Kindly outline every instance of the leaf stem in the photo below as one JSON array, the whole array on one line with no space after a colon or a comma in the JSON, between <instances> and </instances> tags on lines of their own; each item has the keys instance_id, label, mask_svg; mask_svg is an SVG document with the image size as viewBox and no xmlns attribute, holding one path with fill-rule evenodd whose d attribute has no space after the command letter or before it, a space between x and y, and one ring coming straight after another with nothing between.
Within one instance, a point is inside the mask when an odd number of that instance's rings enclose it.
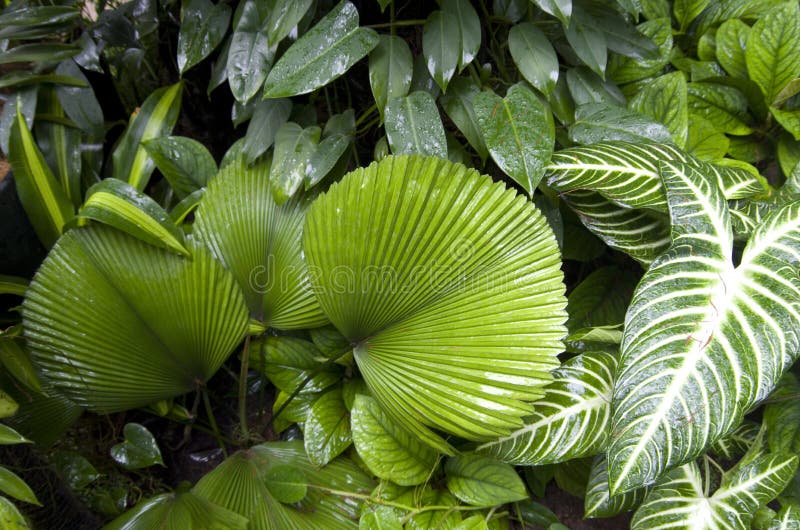
<instances>
[{"instance_id":1,"label":"leaf stem","mask_svg":"<svg viewBox=\"0 0 800 530\"><path fill-rule=\"evenodd\" d=\"M213 434L226 459L228 455L226 446L217 424L208 394L207 388L202 390L202 394L205 410L209 420L209 423L212 429Z\"/></svg>"},{"instance_id":2,"label":"leaf stem","mask_svg":"<svg viewBox=\"0 0 800 530\"><path fill-rule=\"evenodd\" d=\"M422 25L426 23L426 19L411 19L409 20L404 20L378 24L369 25L363 26L365 27L375 29L387 28L404 27L409 26Z\"/></svg>"},{"instance_id":3,"label":"leaf stem","mask_svg":"<svg viewBox=\"0 0 800 530\"><path fill-rule=\"evenodd\" d=\"M247 376L249 369L249 354L250 336L246 336L242 354L239 379L238 398L238 403L240 422L240 428L243 439L245 440L249 439L249 430L247 424L247 407L246 403L247 397Z\"/></svg>"},{"instance_id":4,"label":"leaf stem","mask_svg":"<svg viewBox=\"0 0 800 530\"><path fill-rule=\"evenodd\" d=\"M307 484L307 487L320 490L332 495L363 500L376 504L397 508L404 510L409 511L408 518L418 514L430 511L475 511L484 509L487 507L477 506L451 505L429 505L421 507L411 506L395 502L374 497L370 495L333 489L313 484Z\"/></svg>"}]
</instances>

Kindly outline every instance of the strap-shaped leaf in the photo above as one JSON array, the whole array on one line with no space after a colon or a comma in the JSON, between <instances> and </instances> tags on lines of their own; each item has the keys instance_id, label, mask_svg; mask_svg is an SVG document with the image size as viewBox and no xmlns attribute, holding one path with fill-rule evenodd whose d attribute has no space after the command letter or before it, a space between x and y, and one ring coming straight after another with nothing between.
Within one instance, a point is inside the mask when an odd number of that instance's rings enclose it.
<instances>
[{"instance_id":1,"label":"strap-shaped leaf","mask_svg":"<svg viewBox=\"0 0 800 530\"><path fill-rule=\"evenodd\" d=\"M200 480L194 488L193 492L217 505L249 518L248 530L300 530L357 529L361 503L356 497L350 498L347 494L368 495L375 485L361 469L348 459L338 458L320 469L307 459L302 441L266 443L233 455ZM298 504L284 505L275 499L266 483L275 467L288 467L300 471L307 481L307 494Z\"/></svg>"},{"instance_id":2,"label":"strap-shaped leaf","mask_svg":"<svg viewBox=\"0 0 800 530\"><path fill-rule=\"evenodd\" d=\"M189 257L189 252L185 246L182 231L175 225L161 206L152 199L128 184L113 178L109 178L97 183L88 190L86 199L79 212L79 217L87 221L91 220L103 223L123 231L145 242Z\"/></svg>"},{"instance_id":3,"label":"strap-shaped leaf","mask_svg":"<svg viewBox=\"0 0 800 530\"><path fill-rule=\"evenodd\" d=\"M705 484L697 464L693 462L676 469L667 474L659 484L651 490L631 521L631 530L651 530L655 528L690 528L694 530L747 530L758 507L776 497L793 475L799 460L794 455L768 454L761 455L745 465L736 468L724 477L721 487L712 495L705 490Z\"/></svg>"},{"instance_id":4,"label":"strap-shaped leaf","mask_svg":"<svg viewBox=\"0 0 800 530\"><path fill-rule=\"evenodd\" d=\"M355 345L354 356L368 387L386 411L405 427L418 431L419 423L472 440L488 440L522 426L521 418L532 413L529 402L542 397L563 346L565 302L558 248L553 234L542 214L522 197L472 170L440 159L402 156L389 158L350 173L311 206L304 231L304 246L310 267L316 271L311 281L323 309L340 332Z\"/></svg>"},{"instance_id":5,"label":"strap-shaped leaf","mask_svg":"<svg viewBox=\"0 0 800 530\"><path fill-rule=\"evenodd\" d=\"M608 481L608 468L606 456L602 454L594 458L590 472L584 502L584 518L599 518L612 517L625 512L631 511L640 505L649 490L645 488L641 488L611 496Z\"/></svg>"},{"instance_id":6,"label":"strap-shaped leaf","mask_svg":"<svg viewBox=\"0 0 800 530\"><path fill-rule=\"evenodd\" d=\"M744 251L739 268L732 264L733 240L728 209L720 191L702 174L686 164L662 163L661 172L666 187L672 221L672 246L654 262L638 286L627 314L620 363L613 400L613 437L609 451L609 471L612 494L652 483L666 471L698 457L704 449L734 428L748 409L772 390L781 374L797 355L798 341L800 286L796 281L800 240L800 202L790 203L774 211L754 233Z\"/></svg>"},{"instance_id":7,"label":"strap-shaped leaf","mask_svg":"<svg viewBox=\"0 0 800 530\"><path fill-rule=\"evenodd\" d=\"M308 328L324 325L327 321L311 291L301 243L303 223L309 199L297 198L279 206L275 203L270 187L270 163L265 161L249 169L241 157L226 167L211 181L196 213L194 228L196 236L232 273L244 293L251 315L278 329Z\"/></svg>"},{"instance_id":8,"label":"strap-shaped leaf","mask_svg":"<svg viewBox=\"0 0 800 530\"><path fill-rule=\"evenodd\" d=\"M478 446L477 451L490 454L503 461L519 465L538 465L555 463L596 454L604 449L611 412L611 400L614 373L617 367L617 360L612 354L600 352L591 352L570 359L553 372L555 381L545 389L545 396L536 402L533 415L523 419L525 425L508 435Z\"/></svg>"},{"instance_id":9,"label":"strap-shaped leaf","mask_svg":"<svg viewBox=\"0 0 800 530\"><path fill-rule=\"evenodd\" d=\"M55 386L80 405L96 411L117 411L142 406L186 392L209 379L245 335L248 319L244 299L233 277L201 247L195 248L191 260L171 254L108 227L93 226L70 231L62 237L50 253L30 285L23 307L25 332L34 362Z\"/></svg>"}]
</instances>

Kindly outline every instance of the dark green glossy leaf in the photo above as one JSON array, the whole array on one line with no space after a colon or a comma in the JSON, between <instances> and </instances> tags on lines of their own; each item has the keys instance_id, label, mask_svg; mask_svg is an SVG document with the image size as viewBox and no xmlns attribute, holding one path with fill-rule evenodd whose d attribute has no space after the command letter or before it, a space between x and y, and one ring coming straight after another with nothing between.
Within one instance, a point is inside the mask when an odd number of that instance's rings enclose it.
<instances>
[{"instance_id":1,"label":"dark green glossy leaf","mask_svg":"<svg viewBox=\"0 0 800 530\"><path fill-rule=\"evenodd\" d=\"M304 431L305 448L311 462L319 466L325 465L340 454L351 445L352 439L350 428L350 414L344 403L341 389L336 388L321 395L312 405L305 422Z\"/></svg>"},{"instance_id":2,"label":"dark green glossy leaf","mask_svg":"<svg viewBox=\"0 0 800 530\"><path fill-rule=\"evenodd\" d=\"M461 45L460 31L458 25L452 23L452 19L437 9L428 18L423 29L423 53L428 71L440 89L445 92L449 82L455 73L461 59L460 43Z\"/></svg>"},{"instance_id":3,"label":"dark green glossy leaf","mask_svg":"<svg viewBox=\"0 0 800 530\"><path fill-rule=\"evenodd\" d=\"M555 138L553 119L546 105L540 101L534 93L522 84L517 84L510 88L504 99L491 92L483 92L475 96L474 101L475 111L484 139L493 159L502 170L524 188L527 193L532 196L542 177L553 150Z\"/></svg>"},{"instance_id":4,"label":"dark green glossy leaf","mask_svg":"<svg viewBox=\"0 0 800 530\"><path fill-rule=\"evenodd\" d=\"M75 56L81 49L71 44L55 42L48 42L46 43L39 43L25 44L17 46L8 51L0 53L0 64L4 64L24 62L43 62L48 61L55 62Z\"/></svg>"},{"instance_id":5,"label":"dark green glossy leaf","mask_svg":"<svg viewBox=\"0 0 800 530\"><path fill-rule=\"evenodd\" d=\"M559 75L559 65L556 53L545 34L529 21L511 27L508 37L508 44L510 53L522 76L542 93L549 95L554 91Z\"/></svg>"},{"instance_id":6,"label":"dark green glossy leaf","mask_svg":"<svg viewBox=\"0 0 800 530\"><path fill-rule=\"evenodd\" d=\"M571 94L575 105L579 106L584 104L593 103L604 103L610 106L624 106L627 100L618 87L610 81L604 81L596 74L585 67L577 67L567 71L566 79L570 94Z\"/></svg>"},{"instance_id":7,"label":"dark green glossy leaf","mask_svg":"<svg viewBox=\"0 0 800 530\"><path fill-rule=\"evenodd\" d=\"M668 64L673 44L673 38L670 18L660 18L647 21L637 26L638 31L644 36L656 43L658 47L658 56L654 58L638 58L615 55L611 57L608 67L609 77L619 84L623 84L641 80L657 74Z\"/></svg>"},{"instance_id":8,"label":"dark green glossy leaf","mask_svg":"<svg viewBox=\"0 0 800 530\"><path fill-rule=\"evenodd\" d=\"M599 76L604 78L607 61L607 42L605 34L596 26L588 16L574 17L570 20L569 26L566 26L564 31L567 39L573 50L583 63Z\"/></svg>"},{"instance_id":9,"label":"dark green glossy leaf","mask_svg":"<svg viewBox=\"0 0 800 530\"><path fill-rule=\"evenodd\" d=\"M84 80L65 75L53 74L37 74L32 72L22 71L12 71L0 77L0 88L18 87L33 84L43 83L50 84L58 84L68 86L74 86L84 87L89 86Z\"/></svg>"},{"instance_id":10,"label":"dark green glossy leaf","mask_svg":"<svg viewBox=\"0 0 800 530\"><path fill-rule=\"evenodd\" d=\"M605 455L598 455L593 461L586 490L586 495L584 501L584 518L599 518L612 517L632 510L638 507L648 492L649 488L642 488L612 496L610 494L608 483L608 467Z\"/></svg>"},{"instance_id":11,"label":"dark green glossy leaf","mask_svg":"<svg viewBox=\"0 0 800 530\"><path fill-rule=\"evenodd\" d=\"M396 36L380 35L378 44L369 55L369 78L373 96L382 116L389 101L394 98L407 96L410 88L413 70L413 59L407 43L402 39Z\"/></svg>"},{"instance_id":12,"label":"dark green glossy leaf","mask_svg":"<svg viewBox=\"0 0 800 530\"><path fill-rule=\"evenodd\" d=\"M681 148L685 146L688 135L688 104L687 83L682 73L674 72L659 77L647 84L629 103L630 108L653 118L666 126L671 133L674 142Z\"/></svg>"},{"instance_id":13,"label":"dark green glossy leaf","mask_svg":"<svg viewBox=\"0 0 800 530\"><path fill-rule=\"evenodd\" d=\"M319 142L321 131L317 125L304 128L293 122L286 122L276 132L274 153L270 173L270 180L273 197L278 205L284 204L300 190L306 178L308 164Z\"/></svg>"},{"instance_id":14,"label":"dark green glossy leaf","mask_svg":"<svg viewBox=\"0 0 800 530\"><path fill-rule=\"evenodd\" d=\"M51 463L55 466L59 473L64 479L69 488L73 491L78 491L83 489L101 476L91 463L77 452L60 450L53 452L50 458Z\"/></svg>"},{"instance_id":15,"label":"dark green glossy leaf","mask_svg":"<svg viewBox=\"0 0 800 530\"><path fill-rule=\"evenodd\" d=\"M79 206L82 200L81 193L81 130L53 121L40 120L36 122L34 132L46 160L62 189L74 206ZM59 119L65 119L65 112L58 99L55 90L51 87L42 87L39 92L38 112Z\"/></svg>"},{"instance_id":16,"label":"dark green glossy leaf","mask_svg":"<svg viewBox=\"0 0 800 530\"><path fill-rule=\"evenodd\" d=\"M526 499L528 495L523 482L511 465L502 463L494 459L477 455L466 454L449 458L445 465L445 472L447 479L447 487L454 495L467 504L478 506L493 506Z\"/></svg>"},{"instance_id":17,"label":"dark green glossy leaf","mask_svg":"<svg viewBox=\"0 0 800 530\"><path fill-rule=\"evenodd\" d=\"M641 113L621 107L610 106L600 103L592 103L579 106L576 110L575 121L570 127L569 132L570 138L576 143L588 145L604 141L619 140L635 143L644 140L662 143L672 143L672 136L666 126Z\"/></svg>"},{"instance_id":18,"label":"dark green glossy leaf","mask_svg":"<svg viewBox=\"0 0 800 530\"><path fill-rule=\"evenodd\" d=\"M354 64L369 53L379 43L376 31L358 26L359 20L357 8L351 3L343 0L314 26L292 45L276 63L265 82L265 97L270 98L291 96L307 93L325 85L343 74Z\"/></svg>"},{"instance_id":19,"label":"dark green glossy leaf","mask_svg":"<svg viewBox=\"0 0 800 530\"><path fill-rule=\"evenodd\" d=\"M623 323L626 310L635 287L637 279L636 275L609 265L595 270L573 289L568 298L567 311L569 315L567 326L571 332L586 327L615 325Z\"/></svg>"},{"instance_id":20,"label":"dark green glossy leaf","mask_svg":"<svg viewBox=\"0 0 800 530\"><path fill-rule=\"evenodd\" d=\"M226 69L227 76L231 90L237 101L242 102L250 100L261 88L266 78L274 59L276 47L268 45L268 37L263 28L263 20L258 8L259 4L254 0L247 0L240 5L241 13L238 19L234 19L234 31L231 38L227 56Z\"/></svg>"},{"instance_id":21,"label":"dark green glossy leaf","mask_svg":"<svg viewBox=\"0 0 800 530\"><path fill-rule=\"evenodd\" d=\"M5 39L18 40L32 38L39 38L43 36L61 31L80 16L80 11L73 5L42 5L44 6L21 4L14 4L7 7L0 16L0 40Z\"/></svg>"},{"instance_id":22,"label":"dark green glossy leaf","mask_svg":"<svg viewBox=\"0 0 800 530\"><path fill-rule=\"evenodd\" d=\"M465 77L457 77L450 83L448 92L440 97L440 102L446 114L454 123L483 161L488 157L488 151L479 127L473 104L474 97L480 93L480 88L472 79Z\"/></svg>"},{"instance_id":23,"label":"dark green glossy leaf","mask_svg":"<svg viewBox=\"0 0 800 530\"><path fill-rule=\"evenodd\" d=\"M0 148L7 156L9 151L9 143L11 128L16 121L17 115L17 108L19 107L29 130L33 128L37 104L38 85L25 87L13 93L4 104L0 118Z\"/></svg>"},{"instance_id":24,"label":"dark green glossy leaf","mask_svg":"<svg viewBox=\"0 0 800 530\"><path fill-rule=\"evenodd\" d=\"M800 61L796 61L796 52L800 47L800 6L795 2L789 2L773 9L755 23L748 35L745 56L749 77L761 88L767 104L773 104L781 90L793 79L800 77Z\"/></svg>"},{"instance_id":25,"label":"dark green glossy leaf","mask_svg":"<svg viewBox=\"0 0 800 530\"><path fill-rule=\"evenodd\" d=\"M114 445L110 450L110 454L113 460L124 468L130 470L140 469L158 464L163 466L163 462L160 451L154 437L147 428L137 423L127 423L123 429L124 439L121 443Z\"/></svg>"},{"instance_id":26,"label":"dark green glossy leaf","mask_svg":"<svg viewBox=\"0 0 800 530\"><path fill-rule=\"evenodd\" d=\"M58 85L56 91L59 100L66 114L80 129L88 134L93 141L101 141L104 136L104 119L102 110L93 89L88 85L88 81L81 70L73 60L65 60L59 64L56 70L57 75L65 75L86 82L86 87Z\"/></svg>"},{"instance_id":27,"label":"dark green glossy leaf","mask_svg":"<svg viewBox=\"0 0 800 530\"><path fill-rule=\"evenodd\" d=\"M337 165L352 144L355 134L355 115L352 108L344 113L331 117L323 130L323 138L311 156L307 165L305 177L305 190L310 189L323 180Z\"/></svg>"},{"instance_id":28,"label":"dark green glossy leaf","mask_svg":"<svg viewBox=\"0 0 800 530\"><path fill-rule=\"evenodd\" d=\"M532 2L545 12L554 16L560 20L565 27L570 24L570 19L573 9L572 0L532 0Z\"/></svg>"},{"instance_id":29,"label":"dark green glossy leaf","mask_svg":"<svg viewBox=\"0 0 800 530\"><path fill-rule=\"evenodd\" d=\"M303 340L290 337L268 337L251 343L250 363L254 368L263 372L277 388L288 393L294 393L305 381L305 384L300 392L306 394L320 392L336 384L341 379L341 367L334 365L320 366L324 359L313 343Z\"/></svg>"},{"instance_id":30,"label":"dark green glossy leaf","mask_svg":"<svg viewBox=\"0 0 800 530\"><path fill-rule=\"evenodd\" d=\"M177 52L178 69L182 73L206 58L223 40L229 25L231 14L230 6L222 2L215 4L210 0L188 0L182 7L181 22Z\"/></svg>"},{"instance_id":31,"label":"dark green glossy leaf","mask_svg":"<svg viewBox=\"0 0 800 530\"><path fill-rule=\"evenodd\" d=\"M447 153L445 132L433 97L428 92L416 91L405 97L392 99L387 106L385 114L385 126L389 142L393 154L415 154L435 156L446 159Z\"/></svg>"},{"instance_id":32,"label":"dark green glossy leaf","mask_svg":"<svg viewBox=\"0 0 800 530\"><path fill-rule=\"evenodd\" d=\"M213 157L203 145L194 139L178 136L165 136L151 139L143 142L143 146L159 170L164 176L179 199L182 199L206 185L217 174L217 166Z\"/></svg>"},{"instance_id":33,"label":"dark green glossy leaf","mask_svg":"<svg viewBox=\"0 0 800 530\"><path fill-rule=\"evenodd\" d=\"M458 64L459 72L463 70L467 65L471 63L476 56L481 44L481 23L475 10L468 0L442 0L441 6L443 15L447 20L456 22L459 31L460 51L460 55L458 59Z\"/></svg>"},{"instance_id":34,"label":"dark green glossy leaf","mask_svg":"<svg viewBox=\"0 0 800 530\"><path fill-rule=\"evenodd\" d=\"M244 143L242 150L246 158L247 163L251 164L271 147L278 131L287 121L291 112L292 104L290 100L282 98L261 101L256 106L246 132Z\"/></svg>"},{"instance_id":35,"label":"dark green glossy leaf","mask_svg":"<svg viewBox=\"0 0 800 530\"><path fill-rule=\"evenodd\" d=\"M747 113L747 98L736 88L708 82L690 83L687 86L688 103L690 110L709 121L718 131L733 135L748 135L753 131L747 124L750 119Z\"/></svg>"},{"instance_id":36,"label":"dark green glossy leaf","mask_svg":"<svg viewBox=\"0 0 800 530\"><path fill-rule=\"evenodd\" d=\"M266 30L269 46L277 46L298 24L313 4L314 0L268 0L266 10L268 14L264 26Z\"/></svg>"}]
</instances>

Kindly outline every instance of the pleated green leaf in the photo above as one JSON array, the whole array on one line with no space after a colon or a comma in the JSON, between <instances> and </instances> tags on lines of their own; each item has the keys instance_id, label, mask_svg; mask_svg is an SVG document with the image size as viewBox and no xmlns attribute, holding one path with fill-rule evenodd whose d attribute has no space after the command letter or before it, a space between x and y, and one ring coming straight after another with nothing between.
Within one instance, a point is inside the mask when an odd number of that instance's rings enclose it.
<instances>
[{"instance_id":1,"label":"pleated green leaf","mask_svg":"<svg viewBox=\"0 0 800 530\"><path fill-rule=\"evenodd\" d=\"M171 86L159 88L149 95L138 111L132 116L129 124L122 136L112 155L113 165L113 177L130 184L140 191L144 190L155 167L155 163L151 159L142 143L153 138L169 135L177 121L181 105L182 81Z\"/></svg>"},{"instance_id":2,"label":"pleated green leaf","mask_svg":"<svg viewBox=\"0 0 800 530\"><path fill-rule=\"evenodd\" d=\"M355 360L371 392L395 421L419 434L421 424L472 440L488 440L522 426L521 418L533 412L529 402L542 397L563 346L565 303L558 248L552 231L541 213L522 197L472 170L440 159L417 157L390 157L349 174L311 205L304 230L304 247L309 264L316 272L311 281L321 306L337 329L354 344Z\"/></svg>"},{"instance_id":3,"label":"pleated green leaf","mask_svg":"<svg viewBox=\"0 0 800 530\"><path fill-rule=\"evenodd\" d=\"M352 411L352 421L353 441L359 454L369 469L377 476L403 486L420 485L431 477L434 467L438 462L438 456L436 452L419 441L409 432L390 418L373 398L360 394L355 396Z\"/></svg>"},{"instance_id":4,"label":"pleated green leaf","mask_svg":"<svg viewBox=\"0 0 800 530\"><path fill-rule=\"evenodd\" d=\"M522 480L511 465L499 462L491 458L470 454L466 454L449 458L445 465L445 471L447 478L447 487L454 495L467 504L478 506L494 506L525 499L528 495Z\"/></svg>"},{"instance_id":5,"label":"pleated green leaf","mask_svg":"<svg viewBox=\"0 0 800 530\"><path fill-rule=\"evenodd\" d=\"M203 529L214 530L218 529L235 530L244 530L251 528L248 524L248 519L229 510L214 504L192 492L162 494L142 501L104 527L104 530L174 530Z\"/></svg>"},{"instance_id":6,"label":"pleated green leaf","mask_svg":"<svg viewBox=\"0 0 800 530\"><path fill-rule=\"evenodd\" d=\"M631 521L631 530L651 530L655 528L690 528L694 530L748 530L759 506L775 498L785 486L797 468L798 458L793 455L767 453L758 456L750 462L738 466L724 475L721 486L712 494L708 491L697 464L693 462L671 471L649 493Z\"/></svg>"},{"instance_id":7,"label":"pleated green leaf","mask_svg":"<svg viewBox=\"0 0 800 530\"><path fill-rule=\"evenodd\" d=\"M320 469L308 460L301 441L266 443L233 455L200 480L192 491L199 496L249 519L248 530L304 530L357 529L361 503L357 498L347 498L347 493L368 495L375 485L352 461L344 458L337 459ZM281 504L270 492L266 482L274 468L287 466L298 471L307 479L307 494L298 504L288 505Z\"/></svg>"},{"instance_id":8,"label":"pleated green leaf","mask_svg":"<svg viewBox=\"0 0 800 530\"><path fill-rule=\"evenodd\" d=\"M584 518L599 518L612 517L633 510L639 506L648 492L648 488L640 488L613 496L610 495L608 480L608 468L605 454L595 457L590 473L584 501Z\"/></svg>"},{"instance_id":9,"label":"pleated green leaf","mask_svg":"<svg viewBox=\"0 0 800 530\"><path fill-rule=\"evenodd\" d=\"M772 391L781 375L798 354L800 285L795 280L800 244L800 202L787 203L770 214L751 236L737 268L732 264L733 238L727 205L714 180L688 165L676 162L661 162L660 170L667 192L672 224L672 246L653 263L637 288L627 314L613 401L613 436L608 452L611 493L622 492L653 483L664 473L698 457L705 449L740 424L743 414Z\"/></svg>"},{"instance_id":10,"label":"pleated green leaf","mask_svg":"<svg viewBox=\"0 0 800 530\"><path fill-rule=\"evenodd\" d=\"M540 465L556 463L597 454L605 449L611 413L611 397L617 361L612 354L600 352L590 352L571 358L553 372L555 380L545 390L545 396L535 403L533 416L523 418L524 426L507 435L478 446L476 452L489 454L502 461L518 465Z\"/></svg>"},{"instance_id":11,"label":"pleated green leaf","mask_svg":"<svg viewBox=\"0 0 800 530\"><path fill-rule=\"evenodd\" d=\"M800 8L796 2L788 2L778 7L774 8L768 12L755 23L747 37L745 57L749 77L760 87L768 105L773 104L784 87L795 78L800 77L800 64L795 55L800 46Z\"/></svg>"},{"instance_id":12,"label":"pleated green leaf","mask_svg":"<svg viewBox=\"0 0 800 530\"><path fill-rule=\"evenodd\" d=\"M36 365L54 385L77 403L92 410L107 412L139 407L189 391L210 378L244 336L248 321L246 305L233 277L201 247L194 248L192 260L171 254L108 227L93 226L70 231L62 237L50 253L31 283L23 307L25 334Z\"/></svg>"},{"instance_id":13,"label":"pleated green leaf","mask_svg":"<svg viewBox=\"0 0 800 530\"><path fill-rule=\"evenodd\" d=\"M111 226L147 243L189 257L189 252L185 246L183 233L172 221L160 205L148 196L138 191L131 185L113 178L105 179L91 187L87 192L85 201L78 214L80 219L95 221Z\"/></svg>"},{"instance_id":14,"label":"pleated green leaf","mask_svg":"<svg viewBox=\"0 0 800 530\"><path fill-rule=\"evenodd\" d=\"M309 328L324 325L327 321L311 291L301 241L304 216L309 202L308 198L297 198L279 206L275 203L270 187L270 162L262 162L251 168L240 158L221 170L218 176L211 181L195 215L194 231L197 238L210 249L211 253L230 270L243 292L251 315L269 326L281 329Z\"/></svg>"},{"instance_id":15,"label":"pleated green leaf","mask_svg":"<svg viewBox=\"0 0 800 530\"><path fill-rule=\"evenodd\" d=\"M19 105L16 109L16 118L11 125L8 156L15 174L17 193L29 219L42 243L48 247L52 246L61 234L64 226L74 215L74 208L64 190L59 184L46 162L29 129Z\"/></svg>"}]
</instances>

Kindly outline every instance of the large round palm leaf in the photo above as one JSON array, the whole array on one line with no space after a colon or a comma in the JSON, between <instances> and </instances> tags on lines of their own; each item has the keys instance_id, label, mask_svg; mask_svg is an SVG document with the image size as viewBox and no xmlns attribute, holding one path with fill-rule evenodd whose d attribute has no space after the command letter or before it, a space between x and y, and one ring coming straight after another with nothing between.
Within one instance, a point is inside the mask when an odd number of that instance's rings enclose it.
<instances>
[{"instance_id":1,"label":"large round palm leaf","mask_svg":"<svg viewBox=\"0 0 800 530\"><path fill-rule=\"evenodd\" d=\"M559 251L553 234L540 212L523 197L475 171L437 158L393 157L349 174L312 205L306 220L304 243L314 289L322 307L335 326L354 344L355 359L371 391L387 411L408 426L416 422L472 440L492 439L522 425L520 418L532 413L530 402L540 398L563 349L566 313Z\"/></svg>"},{"instance_id":2,"label":"large round palm leaf","mask_svg":"<svg viewBox=\"0 0 800 530\"><path fill-rule=\"evenodd\" d=\"M309 287L307 268L302 253L302 228L309 200L305 198L297 198L279 206L274 201L270 187L270 163L265 161L248 168L241 158L222 169L217 177L211 181L196 213L194 229L197 236L232 273L243 290L252 316L277 329L294 329L320 326L328 323Z\"/></svg>"},{"instance_id":3,"label":"large round palm leaf","mask_svg":"<svg viewBox=\"0 0 800 530\"><path fill-rule=\"evenodd\" d=\"M34 361L53 384L81 406L98 411L117 411L141 406L186 392L210 378L245 335L248 320L246 307L241 293L232 276L203 248L195 248L191 259L169 253L108 227L93 226L67 232L53 248L29 287L23 309L25 331Z\"/></svg>"}]
</instances>

